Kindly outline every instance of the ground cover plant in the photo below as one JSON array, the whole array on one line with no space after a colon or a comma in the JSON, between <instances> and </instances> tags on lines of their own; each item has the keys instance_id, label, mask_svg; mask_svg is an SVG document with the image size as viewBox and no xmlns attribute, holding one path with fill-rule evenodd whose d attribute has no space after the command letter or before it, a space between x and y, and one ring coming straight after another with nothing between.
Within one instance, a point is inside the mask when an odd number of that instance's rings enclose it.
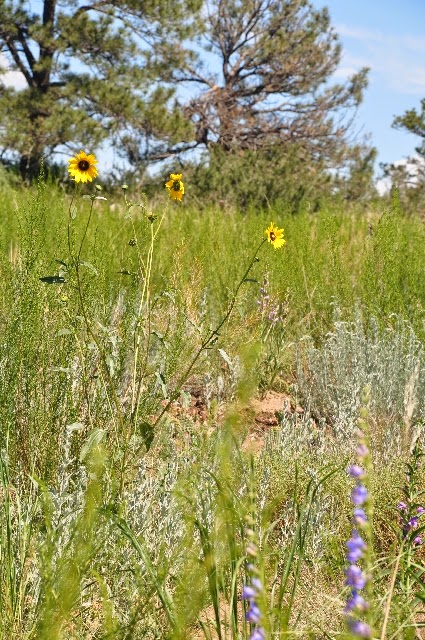
<instances>
[{"instance_id":1,"label":"ground cover plant","mask_svg":"<svg viewBox=\"0 0 425 640\"><path fill-rule=\"evenodd\" d=\"M0 361L0 630L2 638L242 639L301 638L418 638L425 623L424 556L425 507L424 426L424 230L420 220L404 216L396 201L359 212L354 206L343 212L335 201L324 202L319 212L271 210L247 216L244 211L190 205L190 189L181 173L165 176L152 200L123 186L120 192L105 192L96 177L100 161L83 151L70 160L71 190L62 190L40 178L37 186L26 190L2 183ZM258 427L252 403L272 389L282 401L267 427Z\"/></svg>"}]
</instances>

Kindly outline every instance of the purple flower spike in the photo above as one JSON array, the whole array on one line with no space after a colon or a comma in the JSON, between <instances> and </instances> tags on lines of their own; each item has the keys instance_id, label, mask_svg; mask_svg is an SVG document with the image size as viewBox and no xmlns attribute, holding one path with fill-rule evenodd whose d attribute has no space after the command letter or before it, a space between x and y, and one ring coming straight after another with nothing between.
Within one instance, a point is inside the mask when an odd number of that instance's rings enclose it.
<instances>
[{"instance_id":1,"label":"purple flower spike","mask_svg":"<svg viewBox=\"0 0 425 640\"><path fill-rule=\"evenodd\" d=\"M252 585L257 592L262 592L263 590L263 586L261 580L258 578L252 578Z\"/></svg>"},{"instance_id":2,"label":"purple flower spike","mask_svg":"<svg viewBox=\"0 0 425 640\"><path fill-rule=\"evenodd\" d=\"M353 504L357 506L361 506L366 500L368 495L367 488L360 484L359 484L353 489L351 497Z\"/></svg>"},{"instance_id":3,"label":"purple flower spike","mask_svg":"<svg viewBox=\"0 0 425 640\"><path fill-rule=\"evenodd\" d=\"M346 571L346 584L351 587L357 590L360 590L364 588L366 584L366 577L361 568L356 565L350 565Z\"/></svg>"},{"instance_id":4,"label":"purple flower spike","mask_svg":"<svg viewBox=\"0 0 425 640\"><path fill-rule=\"evenodd\" d=\"M362 638L371 638L371 630L369 626L365 623L361 621L353 620L354 621L350 621L350 628L353 634L354 634Z\"/></svg>"},{"instance_id":5,"label":"purple flower spike","mask_svg":"<svg viewBox=\"0 0 425 640\"><path fill-rule=\"evenodd\" d=\"M360 460L367 456L369 454L369 450L365 444L359 444L357 447L356 451L357 455Z\"/></svg>"},{"instance_id":6,"label":"purple flower spike","mask_svg":"<svg viewBox=\"0 0 425 640\"><path fill-rule=\"evenodd\" d=\"M256 591L251 587L246 585L243 587L242 594L242 600L253 600L256 596Z\"/></svg>"},{"instance_id":7,"label":"purple flower spike","mask_svg":"<svg viewBox=\"0 0 425 640\"><path fill-rule=\"evenodd\" d=\"M359 479L364 477L365 475L365 471L358 465L352 465L347 470L349 475L354 478Z\"/></svg>"},{"instance_id":8,"label":"purple flower spike","mask_svg":"<svg viewBox=\"0 0 425 640\"><path fill-rule=\"evenodd\" d=\"M423 542L423 540L421 536L416 536L413 541L413 545L414 544L417 546L421 545Z\"/></svg>"},{"instance_id":9,"label":"purple flower spike","mask_svg":"<svg viewBox=\"0 0 425 640\"><path fill-rule=\"evenodd\" d=\"M256 627L258 628L254 629L250 636L249 640L265 640L265 633L263 628L261 627Z\"/></svg>"},{"instance_id":10,"label":"purple flower spike","mask_svg":"<svg viewBox=\"0 0 425 640\"><path fill-rule=\"evenodd\" d=\"M367 516L363 508L355 508L353 512L354 518L353 518L355 523L360 526L364 526L367 522Z\"/></svg>"},{"instance_id":11,"label":"purple flower spike","mask_svg":"<svg viewBox=\"0 0 425 640\"><path fill-rule=\"evenodd\" d=\"M355 610L358 611L365 611L369 608L369 604L365 601L363 597L359 595L356 591L353 591L352 597L348 599L345 610L345 614Z\"/></svg>"},{"instance_id":12,"label":"purple flower spike","mask_svg":"<svg viewBox=\"0 0 425 640\"><path fill-rule=\"evenodd\" d=\"M261 612L257 605L253 604L252 604L246 613L246 621L252 624L256 624L260 622L261 616Z\"/></svg>"},{"instance_id":13,"label":"purple flower spike","mask_svg":"<svg viewBox=\"0 0 425 640\"><path fill-rule=\"evenodd\" d=\"M401 511L407 511L407 507L406 503L402 502L399 502L397 506L397 510L398 509Z\"/></svg>"},{"instance_id":14,"label":"purple flower spike","mask_svg":"<svg viewBox=\"0 0 425 640\"><path fill-rule=\"evenodd\" d=\"M408 526L408 530L412 529L416 529L418 526L418 518L416 515L409 520L407 524Z\"/></svg>"},{"instance_id":15,"label":"purple flower spike","mask_svg":"<svg viewBox=\"0 0 425 640\"><path fill-rule=\"evenodd\" d=\"M357 561L363 557L363 552L361 549L357 548L350 551L349 550L346 557L349 563L356 563Z\"/></svg>"}]
</instances>

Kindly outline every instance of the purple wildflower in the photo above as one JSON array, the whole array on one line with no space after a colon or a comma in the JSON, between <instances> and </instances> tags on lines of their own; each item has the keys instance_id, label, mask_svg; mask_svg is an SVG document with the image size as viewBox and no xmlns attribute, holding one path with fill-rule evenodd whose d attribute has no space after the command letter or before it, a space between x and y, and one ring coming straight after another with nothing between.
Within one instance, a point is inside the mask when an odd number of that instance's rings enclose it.
<instances>
[{"instance_id":1,"label":"purple wildflower","mask_svg":"<svg viewBox=\"0 0 425 640\"><path fill-rule=\"evenodd\" d=\"M356 524L361 526L366 524L367 522L367 516L363 508L355 508L353 512L354 517L353 519Z\"/></svg>"},{"instance_id":2,"label":"purple wildflower","mask_svg":"<svg viewBox=\"0 0 425 640\"><path fill-rule=\"evenodd\" d=\"M352 564L346 570L346 584L357 590L363 589L367 582L366 577L361 568L356 565Z\"/></svg>"},{"instance_id":3,"label":"purple wildflower","mask_svg":"<svg viewBox=\"0 0 425 640\"><path fill-rule=\"evenodd\" d=\"M421 515L425 513L425 508L421 506L418 506L416 510L417 514Z\"/></svg>"},{"instance_id":4,"label":"purple wildflower","mask_svg":"<svg viewBox=\"0 0 425 640\"><path fill-rule=\"evenodd\" d=\"M418 526L418 518L416 515L409 520L407 524L409 528L408 530L412 529L416 529Z\"/></svg>"},{"instance_id":5,"label":"purple wildflower","mask_svg":"<svg viewBox=\"0 0 425 640\"><path fill-rule=\"evenodd\" d=\"M365 473L365 471L358 465L351 465L347 470L349 475L354 478L359 479L364 477Z\"/></svg>"},{"instance_id":6,"label":"purple wildflower","mask_svg":"<svg viewBox=\"0 0 425 640\"><path fill-rule=\"evenodd\" d=\"M261 627L256 627L251 634L249 640L265 640L265 633L263 628Z\"/></svg>"},{"instance_id":7,"label":"purple wildflower","mask_svg":"<svg viewBox=\"0 0 425 640\"><path fill-rule=\"evenodd\" d=\"M406 503L402 502L399 502L397 506L397 510L398 509L401 511L407 511L407 507Z\"/></svg>"},{"instance_id":8,"label":"purple wildflower","mask_svg":"<svg viewBox=\"0 0 425 640\"><path fill-rule=\"evenodd\" d=\"M242 600L252 600L254 599L256 595L256 590L251 587L247 585L244 585L242 592Z\"/></svg>"},{"instance_id":9,"label":"purple wildflower","mask_svg":"<svg viewBox=\"0 0 425 640\"><path fill-rule=\"evenodd\" d=\"M254 557L256 557L258 553L258 547L253 542L249 542L246 547L246 551L247 555Z\"/></svg>"},{"instance_id":10,"label":"purple wildflower","mask_svg":"<svg viewBox=\"0 0 425 640\"><path fill-rule=\"evenodd\" d=\"M413 541L413 545L414 544L417 546L421 545L423 541L422 537L420 536L416 536Z\"/></svg>"},{"instance_id":11,"label":"purple wildflower","mask_svg":"<svg viewBox=\"0 0 425 640\"><path fill-rule=\"evenodd\" d=\"M361 506L366 500L368 495L366 487L360 484L359 484L353 489L351 497L353 504L357 506Z\"/></svg>"},{"instance_id":12,"label":"purple wildflower","mask_svg":"<svg viewBox=\"0 0 425 640\"><path fill-rule=\"evenodd\" d=\"M251 582L253 587L256 591L256 592L260 592L263 591L263 587L262 583L260 579L254 577Z\"/></svg>"},{"instance_id":13,"label":"purple wildflower","mask_svg":"<svg viewBox=\"0 0 425 640\"><path fill-rule=\"evenodd\" d=\"M357 456L360 461L369 454L369 450L368 448L365 444L359 443L361 444L358 444L356 451Z\"/></svg>"},{"instance_id":14,"label":"purple wildflower","mask_svg":"<svg viewBox=\"0 0 425 640\"><path fill-rule=\"evenodd\" d=\"M261 612L259 608L256 604L252 603L245 616L247 622L251 623L252 624L256 624L260 622L261 616Z\"/></svg>"},{"instance_id":15,"label":"purple wildflower","mask_svg":"<svg viewBox=\"0 0 425 640\"><path fill-rule=\"evenodd\" d=\"M354 563L358 561L363 555L363 550L365 549L366 545L364 541L355 529L352 534L352 538L347 542L348 553L347 554L347 559L350 563Z\"/></svg>"},{"instance_id":16,"label":"purple wildflower","mask_svg":"<svg viewBox=\"0 0 425 640\"><path fill-rule=\"evenodd\" d=\"M348 600L345 609L345 614L355 610L360 611L365 611L369 608L369 604L365 601L363 597L358 594L356 590L353 590L352 595Z\"/></svg>"},{"instance_id":17,"label":"purple wildflower","mask_svg":"<svg viewBox=\"0 0 425 640\"><path fill-rule=\"evenodd\" d=\"M371 630L369 626L365 622L356 620L352 620L350 623L350 628L352 633L362 638L371 638Z\"/></svg>"}]
</instances>

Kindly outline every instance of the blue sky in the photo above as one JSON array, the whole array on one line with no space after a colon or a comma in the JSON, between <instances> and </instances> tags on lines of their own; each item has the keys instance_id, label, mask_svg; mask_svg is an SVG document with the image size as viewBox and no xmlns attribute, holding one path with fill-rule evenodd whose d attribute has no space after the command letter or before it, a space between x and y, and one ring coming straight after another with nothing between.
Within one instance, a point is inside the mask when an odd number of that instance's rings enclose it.
<instances>
[{"instance_id":1,"label":"blue sky","mask_svg":"<svg viewBox=\"0 0 425 640\"><path fill-rule=\"evenodd\" d=\"M312 0L316 7L328 6L332 23L339 35L343 48L343 57L336 75L342 79L364 66L370 67L369 86L357 117L357 127L366 133L370 133L372 142L379 151L378 162L393 162L412 154L419 141L416 136L392 129L391 124L395 115L402 115L408 108L419 107L421 98L425 98L425 0Z\"/></svg>"}]
</instances>

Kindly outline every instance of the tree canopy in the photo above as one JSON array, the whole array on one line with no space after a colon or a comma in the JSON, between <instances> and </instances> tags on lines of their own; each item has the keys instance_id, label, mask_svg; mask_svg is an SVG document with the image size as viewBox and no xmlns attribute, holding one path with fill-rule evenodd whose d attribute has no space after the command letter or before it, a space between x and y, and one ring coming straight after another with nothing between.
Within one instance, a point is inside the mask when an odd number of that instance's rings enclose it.
<instances>
[{"instance_id":1,"label":"tree canopy","mask_svg":"<svg viewBox=\"0 0 425 640\"><path fill-rule=\"evenodd\" d=\"M327 9L315 10L308 0L210 0L204 8L204 31L198 36L192 57L185 57L185 63L175 71L175 80L187 89L192 87L188 100L179 99L180 110L192 126L193 139L184 144L173 145L167 140L161 140L154 149L150 148L151 157L163 158L186 149L219 147L225 150L235 150L267 148L276 144L293 144L302 145L317 157L333 155L347 142L345 136L350 124L350 111L359 105L367 80L367 69L363 69L344 84L333 82L332 77L341 59L341 47L331 23Z\"/></svg>"},{"instance_id":2,"label":"tree canopy","mask_svg":"<svg viewBox=\"0 0 425 640\"><path fill-rule=\"evenodd\" d=\"M0 146L2 158L19 157L22 174L36 172L41 155L48 156L60 148L95 148L105 137L117 142L137 115L138 126L142 129L144 119L149 121L149 112L154 106L163 129L172 137L172 130L187 127L176 110L165 109L164 89L157 83L162 75L169 76L170 66L183 63L184 49L178 44L193 32L200 4L199 0L124 0L61 0L43 0L41 11L34 10L23 0L3 0L0 5L0 49L12 68L22 73L26 83L24 91L0 86Z\"/></svg>"},{"instance_id":3,"label":"tree canopy","mask_svg":"<svg viewBox=\"0 0 425 640\"><path fill-rule=\"evenodd\" d=\"M22 91L0 86L0 153L3 160L19 158L21 174L34 174L41 157L48 157L59 150L93 149L106 139L135 168L197 149L211 151L217 147L227 153L264 152L266 157L296 146L296 155L321 168L332 168L344 163L351 148L347 138L352 116L361 100L367 81L367 69L361 70L344 83L334 82L333 75L340 61L341 49L327 9L316 10L309 0L150 0L89 0L43 0L41 12L31 11L24 0L4 0L0 6L0 49L14 69L22 73L28 86Z\"/></svg>"}]
</instances>

